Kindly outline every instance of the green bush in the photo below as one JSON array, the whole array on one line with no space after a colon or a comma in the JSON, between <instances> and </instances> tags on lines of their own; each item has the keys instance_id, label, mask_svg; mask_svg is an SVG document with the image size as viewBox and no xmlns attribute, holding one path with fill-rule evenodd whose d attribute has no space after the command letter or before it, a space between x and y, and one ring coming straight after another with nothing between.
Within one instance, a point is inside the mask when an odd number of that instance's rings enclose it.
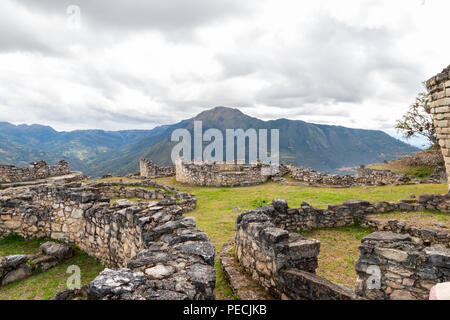
<instances>
[{"instance_id":1,"label":"green bush","mask_svg":"<svg viewBox=\"0 0 450 320\"><path fill-rule=\"evenodd\" d=\"M251 207L254 208L258 208L262 207L266 205L270 205L271 203L271 201L270 200L258 199L253 199L251 202Z\"/></svg>"}]
</instances>

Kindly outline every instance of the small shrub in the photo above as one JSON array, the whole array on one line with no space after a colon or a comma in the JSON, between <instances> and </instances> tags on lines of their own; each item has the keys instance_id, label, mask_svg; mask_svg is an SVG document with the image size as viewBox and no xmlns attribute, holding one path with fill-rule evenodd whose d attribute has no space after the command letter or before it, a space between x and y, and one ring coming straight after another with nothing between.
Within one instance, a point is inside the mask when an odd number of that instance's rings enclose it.
<instances>
[{"instance_id":1,"label":"small shrub","mask_svg":"<svg viewBox=\"0 0 450 320\"><path fill-rule=\"evenodd\" d=\"M271 203L271 201L270 200L258 199L253 199L251 202L251 207L256 209L262 207L266 205L270 205Z\"/></svg>"},{"instance_id":2,"label":"small shrub","mask_svg":"<svg viewBox=\"0 0 450 320\"><path fill-rule=\"evenodd\" d=\"M413 176L420 179L423 179L428 177L434 172L435 168L436 167L430 166L419 166L415 167L412 167L408 169L407 168L406 174L410 176Z\"/></svg>"}]
</instances>

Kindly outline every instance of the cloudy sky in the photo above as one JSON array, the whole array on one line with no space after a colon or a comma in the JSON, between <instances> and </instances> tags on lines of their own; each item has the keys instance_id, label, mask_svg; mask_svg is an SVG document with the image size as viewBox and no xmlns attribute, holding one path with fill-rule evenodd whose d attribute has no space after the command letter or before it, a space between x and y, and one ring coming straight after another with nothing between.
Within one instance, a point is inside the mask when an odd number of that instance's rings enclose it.
<instances>
[{"instance_id":1,"label":"cloudy sky","mask_svg":"<svg viewBox=\"0 0 450 320\"><path fill-rule=\"evenodd\" d=\"M286 118L358 128L379 129L395 135L394 125L421 89L421 83L450 64L450 45L448 38L450 4L448 0L326 0L320 1L284 0L103 0L1 0L0 8L0 122L48 124L59 130L98 128L111 130L152 127L176 122L218 105L236 107L248 114L264 119Z\"/></svg>"}]
</instances>

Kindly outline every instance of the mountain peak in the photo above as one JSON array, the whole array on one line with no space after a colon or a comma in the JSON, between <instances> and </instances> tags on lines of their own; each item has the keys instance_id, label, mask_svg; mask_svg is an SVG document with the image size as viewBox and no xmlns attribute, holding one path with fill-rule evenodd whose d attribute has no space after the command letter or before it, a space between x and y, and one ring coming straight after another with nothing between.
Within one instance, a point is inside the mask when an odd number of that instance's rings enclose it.
<instances>
[{"instance_id":1,"label":"mountain peak","mask_svg":"<svg viewBox=\"0 0 450 320\"><path fill-rule=\"evenodd\" d=\"M246 116L246 115L236 108L232 108L220 106L218 106L211 109L203 111L194 118L196 120L200 120L213 119L219 117L224 117L226 118L239 116L238 117Z\"/></svg>"},{"instance_id":2,"label":"mountain peak","mask_svg":"<svg viewBox=\"0 0 450 320\"><path fill-rule=\"evenodd\" d=\"M195 121L202 121L205 126L210 128L225 129L234 129L247 127L248 128L255 128L260 126L263 121L252 117L245 114L236 108L232 108L220 106L213 108L202 112L192 119Z\"/></svg>"}]
</instances>

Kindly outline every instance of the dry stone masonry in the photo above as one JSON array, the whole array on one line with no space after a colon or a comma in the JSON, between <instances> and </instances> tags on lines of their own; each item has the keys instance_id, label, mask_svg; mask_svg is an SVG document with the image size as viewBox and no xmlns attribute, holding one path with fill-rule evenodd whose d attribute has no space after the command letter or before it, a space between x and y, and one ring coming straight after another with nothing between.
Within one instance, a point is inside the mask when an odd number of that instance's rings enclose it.
<instances>
[{"instance_id":1,"label":"dry stone masonry","mask_svg":"<svg viewBox=\"0 0 450 320\"><path fill-rule=\"evenodd\" d=\"M431 288L436 284L450 281L450 249L439 246L425 246L410 235L388 232L376 232L363 239L359 248L361 255L355 266L359 277L355 292L370 299L415 300L427 300ZM378 287L371 286L371 281L378 272L382 276ZM367 270L372 267L372 271Z\"/></svg>"},{"instance_id":2,"label":"dry stone masonry","mask_svg":"<svg viewBox=\"0 0 450 320\"><path fill-rule=\"evenodd\" d=\"M331 205L326 209L314 208L304 201L300 208L291 208L283 207L276 209L279 202L275 202L272 206L266 206L258 209L267 216L275 226L289 231L310 230L321 228L329 228L346 226L350 226L357 223L379 231L391 231L401 233L407 233L416 238L421 239L426 245L435 244L441 244L448 247L450 244L450 232L447 228L421 229L392 219L386 224L382 224L374 220L372 216L378 213L386 213L399 211L408 212L431 210L449 212L450 208L450 195L435 195L421 194L418 199L405 199L398 202L379 202L371 203L367 201L359 201L351 200L346 202L341 205Z\"/></svg>"},{"instance_id":3,"label":"dry stone masonry","mask_svg":"<svg viewBox=\"0 0 450 320\"><path fill-rule=\"evenodd\" d=\"M434 123L445 162L446 170L448 173L450 169L450 65L440 73L428 80L426 84L429 93L431 112L433 116ZM450 176L449 174L448 179L450 186Z\"/></svg>"},{"instance_id":4,"label":"dry stone masonry","mask_svg":"<svg viewBox=\"0 0 450 320\"><path fill-rule=\"evenodd\" d=\"M247 211L238 216L236 221L235 248L237 259L247 273L273 296L291 299L426 299L431 287L438 283L450 281L450 232L448 228L424 229L409 226L396 220L390 220L386 225L380 225L373 222L370 215L395 211L422 211L426 209L450 210L450 195L420 195L418 200L410 199L394 203L383 202L373 203L366 201L349 201L339 206L330 206L326 209L316 209L304 202L300 208L289 208L285 199L274 199L272 204L255 210ZM352 225L358 223L380 230L363 239L360 249L361 255L355 267L359 277L355 292L315 275L320 244L317 240L304 238L293 231ZM373 275L372 271L369 267L378 268L380 275L380 287L375 290L367 285Z\"/></svg>"},{"instance_id":5,"label":"dry stone masonry","mask_svg":"<svg viewBox=\"0 0 450 320\"><path fill-rule=\"evenodd\" d=\"M320 248L320 242L313 239L306 239L296 233L292 233L276 227L266 213L270 210L275 211L274 207L268 206L261 210L250 210L239 215L236 220L235 251L238 260L246 272L250 274L254 280L276 298L291 299L298 299L306 297L312 299L353 299L357 297L352 292L316 275L315 271L318 264L318 256ZM287 203L280 199L276 201L283 210L287 209Z\"/></svg>"},{"instance_id":6,"label":"dry stone masonry","mask_svg":"<svg viewBox=\"0 0 450 320\"><path fill-rule=\"evenodd\" d=\"M429 177L421 180L414 177L395 173L388 170L376 170L367 168L363 166L359 167L356 171L355 176L347 175L342 176L323 173L309 168L281 164L276 170L268 164L256 163L258 164L244 164L236 162L232 164L224 163L189 163L178 161L176 164L176 180L183 183L201 186L230 187L241 186L249 186L261 184L266 182L270 179L275 182L286 184L294 184L321 187L330 187L345 188L357 186L373 186L433 183L442 183L442 170L438 170ZM295 182L289 182L283 177L288 174Z\"/></svg>"},{"instance_id":7,"label":"dry stone masonry","mask_svg":"<svg viewBox=\"0 0 450 320\"><path fill-rule=\"evenodd\" d=\"M291 178L305 185L320 187L343 187L345 188L357 186L372 186L395 185L401 185L417 183L420 184L426 183L437 184L442 183L442 170L438 170L429 177L421 180L414 177L410 177L404 174L399 174L392 172L389 170L378 170L366 168L365 166L360 166L356 171L354 176L348 175L333 175L319 172L309 168L297 167L290 165L288 167Z\"/></svg>"},{"instance_id":8,"label":"dry stone masonry","mask_svg":"<svg viewBox=\"0 0 450 320\"><path fill-rule=\"evenodd\" d=\"M206 234L197 229L193 218L183 218L183 212L196 207L196 200L194 196L179 192L171 187L164 187L147 179L139 182L125 183L118 182L85 184L77 182L68 184L62 183L51 183L18 188L10 188L0 192L0 237L13 233L29 238L49 237L75 245L88 254L110 265L88 286L87 295L91 299L214 299L215 274L214 265L215 250ZM138 203L120 199L111 205L111 198L122 196L131 197L135 196L145 200Z\"/></svg>"},{"instance_id":9,"label":"dry stone masonry","mask_svg":"<svg viewBox=\"0 0 450 320\"><path fill-rule=\"evenodd\" d=\"M140 174L142 177L153 178L166 177L171 176L175 176L175 166L159 166L155 164L150 160L144 158L140 160Z\"/></svg>"},{"instance_id":10,"label":"dry stone masonry","mask_svg":"<svg viewBox=\"0 0 450 320\"><path fill-rule=\"evenodd\" d=\"M177 161L176 166L176 181L199 186L221 186L225 187L246 186L258 185L267 181L271 175L271 166L262 163L254 164L243 164L236 162L231 164L229 163L188 163L180 161Z\"/></svg>"},{"instance_id":11,"label":"dry stone masonry","mask_svg":"<svg viewBox=\"0 0 450 320\"><path fill-rule=\"evenodd\" d=\"M55 166L50 166L44 161L34 162L30 163L30 167L18 167L10 165L0 165L0 182L18 182L31 181L50 177L61 176L65 175L70 174L70 165L66 161L62 160Z\"/></svg>"}]
</instances>

